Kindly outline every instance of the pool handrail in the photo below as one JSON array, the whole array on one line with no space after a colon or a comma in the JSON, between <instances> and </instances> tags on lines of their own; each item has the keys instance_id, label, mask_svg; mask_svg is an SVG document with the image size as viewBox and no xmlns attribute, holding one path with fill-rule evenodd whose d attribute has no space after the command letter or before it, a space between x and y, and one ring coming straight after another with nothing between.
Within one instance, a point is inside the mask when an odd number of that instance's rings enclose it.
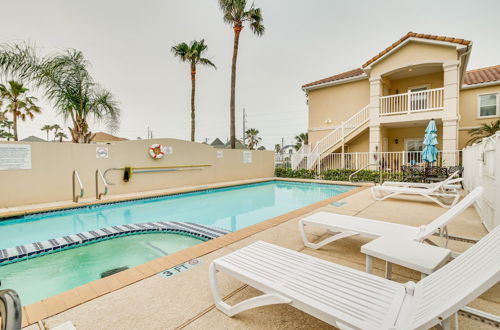
<instances>
[{"instance_id":1,"label":"pool handrail","mask_svg":"<svg viewBox=\"0 0 500 330\"><path fill-rule=\"evenodd\" d=\"M73 202L78 203L79 198L83 197L84 193L84 188L82 182L78 173L77 170L74 170L72 176L72 184ZM75 179L77 180L80 188L80 192L77 196L76 192L76 188Z\"/></svg>"},{"instance_id":2,"label":"pool handrail","mask_svg":"<svg viewBox=\"0 0 500 330\"><path fill-rule=\"evenodd\" d=\"M10 289L0 290L0 322L1 330L17 330L21 329L21 319L22 307L19 296L15 291Z\"/></svg>"},{"instance_id":3,"label":"pool handrail","mask_svg":"<svg viewBox=\"0 0 500 330\"><path fill-rule=\"evenodd\" d=\"M95 173L95 182L96 198L97 200L101 200L102 198L102 196L107 195L108 191L108 184L102 173L98 168ZM104 186L104 192L100 193L99 190L99 180L100 178Z\"/></svg>"}]
</instances>

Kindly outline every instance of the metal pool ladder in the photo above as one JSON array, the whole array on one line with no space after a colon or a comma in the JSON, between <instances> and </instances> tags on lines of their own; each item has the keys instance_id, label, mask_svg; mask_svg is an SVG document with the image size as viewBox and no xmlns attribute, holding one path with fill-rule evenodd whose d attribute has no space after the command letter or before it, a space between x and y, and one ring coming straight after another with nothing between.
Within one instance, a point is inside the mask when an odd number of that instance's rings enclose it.
<instances>
[{"instance_id":1,"label":"metal pool ladder","mask_svg":"<svg viewBox=\"0 0 500 330\"><path fill-rule=\"evenodd\" d=\"M72 176L72 186L73 198L73 202L78 203L78 199L84 196L84 190L82 182L77 171L75 170L74 169ZM76 181L78 182L80 188L80 192L77 196L76 191Z\"/></svg>"},{"instance_id":2,"label":"metal pool ladder","mask_svg":"<svg viewBox=\"0 0 500 330\"><path fill-rule=\"evenodd\" d=\"M21 329L21 312L22 314L20 298L17 293L13 290L8 289L6 290L0 290L0 330L17 330Z\"/></svg>"},{"instance_id":3,"label":"metal pool ladder","mask_svg":"<svg viewBox=\"0 0 500 330\"><path fill-rule=\"evenodd\" d=\"M102 173L98 168L95 173L95 185L96 195L96 199L100 200L101 199L103 195L107 195L108 191L108 184ZM99 190L99 179L101 180L104 186L104 192L100 193Z\"/></svg>"}]
</instances>

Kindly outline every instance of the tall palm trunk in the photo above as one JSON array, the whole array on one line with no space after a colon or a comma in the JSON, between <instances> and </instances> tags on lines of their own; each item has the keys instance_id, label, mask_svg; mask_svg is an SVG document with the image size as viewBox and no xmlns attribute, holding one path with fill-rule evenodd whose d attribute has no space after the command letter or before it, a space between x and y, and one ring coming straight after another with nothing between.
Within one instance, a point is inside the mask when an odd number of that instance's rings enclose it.
<instances>
[{"instance_id":1,"label":"tall palm trunk","mask_svg":"<svg viewBox=\"0 0 500 330\"><path fill-rule=\"evenodd\" d=\"M194 142L195 140L195 97L196 77L196 66L193 62L191 65L191 79L192 83L191 100L191 141Z\"/></svg>"},{"instance_id":2,"label":"tall palm trunk","mask_svg":"<svg viewBox=\"0 0 500 330\"><path fill-rule=\"evenodd\" d=\"M18 141L18 137L17 120L18 114L17 107L17 103L14 109L13 116L13 127L14 141Z\"/></svg>"},{"instance_id":3,"label":"tall palm trunk","mask_svg":"<svg viewBox=\"0 0 500 330\"><path fill-rule=\"evenodd\" d=\"M231 148L234 149L236 148L236 143L235 122L235 96L236 74L236 67L238 51L239 43L239 38L241 31L243 27L241 23L236 23L233 28L234 32L233 56L232 58L231 85L230 108L230 130Z\"/></svg>"}]
</instances>

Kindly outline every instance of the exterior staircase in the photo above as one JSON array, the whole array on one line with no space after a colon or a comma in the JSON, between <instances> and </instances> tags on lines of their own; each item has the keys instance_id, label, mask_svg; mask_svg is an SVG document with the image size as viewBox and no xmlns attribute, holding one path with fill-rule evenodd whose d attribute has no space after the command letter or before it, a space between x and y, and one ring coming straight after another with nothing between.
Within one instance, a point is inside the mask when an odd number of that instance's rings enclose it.
<instances>
[{"instance_id":1,"label":"exterior staircase","mask_svg":"<svg viewBox=\"0 0 500 330\"><path fill-rule=\"evenodd\" d=\"M339 126L327 135L317 142L311 151L309 146L303 146L297 153L292 156L292 169L303 168L312 169L317 163L319 159L324 157L329 153L337 149L349 139L353 137L368 125L369 117L369 106L367 105L347 120L342 122Z\"/></svg>"}]
</instances>

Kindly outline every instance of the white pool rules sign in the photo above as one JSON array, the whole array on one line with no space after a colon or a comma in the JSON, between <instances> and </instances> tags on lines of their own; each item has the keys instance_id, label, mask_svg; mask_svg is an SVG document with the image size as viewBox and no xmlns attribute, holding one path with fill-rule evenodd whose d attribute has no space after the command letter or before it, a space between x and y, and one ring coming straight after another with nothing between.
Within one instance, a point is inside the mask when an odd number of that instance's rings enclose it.
<instances>
[{"instance_id":1,"label":"white pool rules sign","mask_svg":"<svg viewBox=\"0 0 500 330\"><path fill-rule=\"evenodd\" d=\"M31 169L31 146L22 144L0 144L0 170L20 170Z\"/></svg>"}]
</instances>

